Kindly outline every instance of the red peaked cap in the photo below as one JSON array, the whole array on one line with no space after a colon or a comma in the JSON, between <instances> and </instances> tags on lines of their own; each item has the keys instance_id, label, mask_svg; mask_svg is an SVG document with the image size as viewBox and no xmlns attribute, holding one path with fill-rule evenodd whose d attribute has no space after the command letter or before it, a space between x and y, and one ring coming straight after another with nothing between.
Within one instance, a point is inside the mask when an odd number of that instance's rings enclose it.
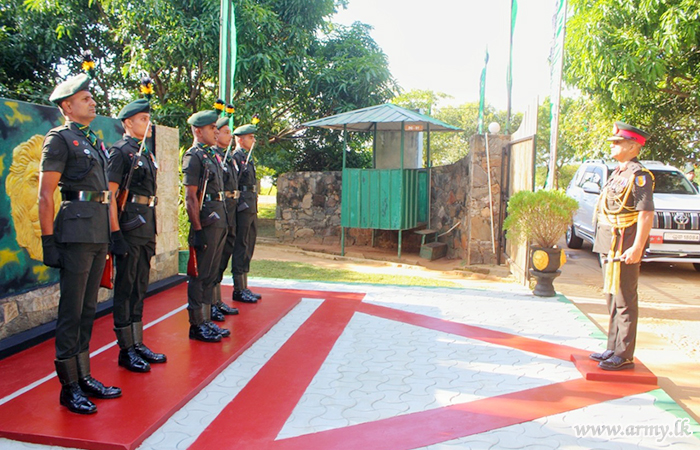
<instances>
[{"instance_id":1,"label":"red peaked cap","mask_svg":"<svg viewBox=\"0 0 700 450\"><path fill-rule=\"evenodd\" d=\"M623 122L617 121L613 126L613 136L607 139L609 141L613 141L626 139L627 140L632 140L644 146L647 139L649 138L650 134L640 129L627 124Z\"/></svg>"}]
</instances>

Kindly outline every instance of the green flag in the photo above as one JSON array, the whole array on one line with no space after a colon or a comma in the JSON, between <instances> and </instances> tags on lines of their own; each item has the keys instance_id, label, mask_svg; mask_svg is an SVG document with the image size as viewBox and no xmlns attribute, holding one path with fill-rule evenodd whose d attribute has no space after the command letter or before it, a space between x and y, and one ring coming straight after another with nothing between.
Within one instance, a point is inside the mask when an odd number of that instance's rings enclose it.
<instances>
[{"instance_id":1,"label":"green flag","mask_svg":"<svg viewBox=\"0 0 700 450\"><path fill-rule=\"evenodd\" d=\"M226 102L231 101L234 93L234 83L236 67L237 51L236 26L235 23L235 8L233 0L221 0L220 33L219 72L219 97Z\"/></svg>"},{"instance_id":2,"label":"green flag","mask_svg":"<svg viewBox=\"0 0 700 450\"><path fill-rule=\"evenodd\" d=\"M478 116L478 133L483 135L484 129L484 116L485 96L486 74L488 61L489 59L488 49L486 49L484 68L482 70L480 81L480 96Z\"/></svg>"},{"instance_id":3,"label":"green flag","mask_svg":"<svg viewBox=\"0 0 700 450\"><path fill-rule=\"evenodd\" d=\"M513 43L513 39L516 21L518 4L517 6L517 0L511 0L511 24L510 33L509 56L509 60L507 70L507 111L506 128L505 133L510 135L511 109L512 80L512 63Z\"/></svg>"}]
</instances>

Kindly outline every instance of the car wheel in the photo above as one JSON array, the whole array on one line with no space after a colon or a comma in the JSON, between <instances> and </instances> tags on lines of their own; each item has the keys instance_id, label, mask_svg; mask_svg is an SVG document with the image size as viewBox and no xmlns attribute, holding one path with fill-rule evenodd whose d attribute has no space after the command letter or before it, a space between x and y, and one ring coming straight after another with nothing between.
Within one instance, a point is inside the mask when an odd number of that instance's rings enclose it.
<instances>
[{"instance_id":1,"label":"car wheel","mask_svg":"<svg viewBox=\"0 0 700 450\"><path fill-rule=\"evenodd\" d=\"M579 237L575 234L575 229L572 223L567 229L566 234L566 243L568 248L574 249L578 249L582 248L583 243L583 239Z\"/></svg>"},{"instance_id":2,"label":"car wheel","mask_svg":"<svg viewBox=\"0 0 700 450\"><path fill-rule=\"evenodd\" d=\"M700 263L693 263L693 265L696 271L700 272Z\"/></svg>"}]
</instances>

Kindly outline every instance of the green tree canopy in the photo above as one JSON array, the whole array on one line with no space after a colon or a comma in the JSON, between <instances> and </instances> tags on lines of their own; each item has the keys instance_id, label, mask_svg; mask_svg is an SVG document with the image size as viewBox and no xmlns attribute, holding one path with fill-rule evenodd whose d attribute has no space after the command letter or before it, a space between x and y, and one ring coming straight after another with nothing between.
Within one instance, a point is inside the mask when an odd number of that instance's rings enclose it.
<instances>
[{"instance_id":1,"label":"green tree canopy","mask_svg":"<svg viewBox=\"0 0 700 450\"><path fill-rule=\"evenodd\" d=\"M691 158L697 160L697 144L700 132L700 11L697 0L646 0L636 1L612 0L571 0L572 15L567 23L565 79L567 83L578 88L594 100L602 113L615 120L622 120L646 129L653 134L647 144L648 152L646 157L679 163Z\"/></svg>"},{"instance_id":2,"label":"green tree canopy","mask_svg":"<svg viewBox=\"0 0 700 450\"><path fill-rule=\"evenodd\" d=\"M97 61L98 85L94 90L101 114L114 115L123 105L137 97L140 75L147 74L154 80L155 98L153 113L156 122L180 128L183 146L192 138L185 120L195 111L212 107L218 91L219 0L145 0L135 3L128 0L71 0L24 0L9 0L9 5L0 7L0 95L32 101L45 101L58 79L79 71L81 50L91 50ZM382 103L393 97L398 89L388 69L388 60L369 34L371 28L359 22L347 28L330 23L331 16L347 0L233 0L235 4L238 53L234 99L223 99L235 105L235 125L249 122L255 113L260 117L257 155L261 163L273 168L276 173L288 170L325 170L335 167L342 158L342 144L337 137L315 130L303 130L300 123L340 112ZM353 136L351 148L361 149L362 136Z\"/></svg>"},{"instance_id":3,"label":"green tree canopy","mask_svg":"<svg viewBox=\"0 0 700 450\"><path fill-rule=\"evenodd\" d=\"M396 97L391 101L396 105L415 110L421 109L426 113L430 112L431 116L451 125L461 128L462 132L431 133L431 157L434 165L442 165L454 163L468 154L469 150L469 141L472 135L476 134L478 130L478 102L468 103L457 106L450 106L438 107L437 104L442 100L451 98L449 95L429 90L412 90ZM506 111L498 111L492 106L487 104L484 109L484 123L498 122L504 128L506 117ZM512 117L512 128L516 131L522 120L522 114L518 113Z\"/></svg>"}]
</instances>

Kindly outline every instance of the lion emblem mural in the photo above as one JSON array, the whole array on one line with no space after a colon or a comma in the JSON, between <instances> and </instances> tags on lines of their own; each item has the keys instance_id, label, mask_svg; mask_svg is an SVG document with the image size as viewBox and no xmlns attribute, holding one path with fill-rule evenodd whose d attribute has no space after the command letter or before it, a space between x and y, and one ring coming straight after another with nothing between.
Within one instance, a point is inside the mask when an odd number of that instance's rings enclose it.
<instances>
[{"instance_id":1,"label":"lion emblem mural","mask_svg":"<svg viewBox=\"0 0 700 450\"><path fill-rule=\"evenodd\" d=\"M39 177L42 148L44 135L34 135L28 140L14 148L12 162L5 183L5 189L11 203L11 213L19 246L25 248L33 260L43 261L43 254L38 209L38 199ZM60 192L57 188L54 194L54 200L57 214L61 201Z\"/></svg>"}]
</instances>

